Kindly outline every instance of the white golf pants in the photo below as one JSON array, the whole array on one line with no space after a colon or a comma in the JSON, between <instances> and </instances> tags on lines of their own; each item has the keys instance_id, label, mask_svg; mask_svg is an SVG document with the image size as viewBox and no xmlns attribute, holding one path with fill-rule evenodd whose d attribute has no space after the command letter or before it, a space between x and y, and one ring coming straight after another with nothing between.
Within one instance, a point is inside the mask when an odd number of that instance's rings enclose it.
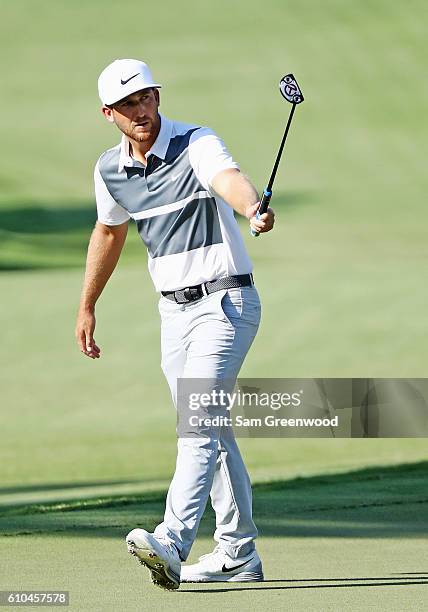
<instances>
[{"instance_id":1,"label":"white golf pants","mask_svg":"<svg viewBox=\"0 0 428 612\"><path fill-rule=\"evenodd\" d=\"M252 501L251 484L231 427L227 426L212 427L204 437L179 437L176 469L167 495L164 521L155 529L155 535L172 541L179 549L182 560L186 560L196 535L209 495L216 517L216 528L214 539L234 558L247 554L255 547L253 541L257 536L257 530L252 518ZM177 408L177 378L236 379L242 364L256 334L260 320L260 302L256 288L252 286L218 291L192 303L180 305L164 297L160 298L162 368L169 384L174 402Z\"/></svg>"}]
</instances>

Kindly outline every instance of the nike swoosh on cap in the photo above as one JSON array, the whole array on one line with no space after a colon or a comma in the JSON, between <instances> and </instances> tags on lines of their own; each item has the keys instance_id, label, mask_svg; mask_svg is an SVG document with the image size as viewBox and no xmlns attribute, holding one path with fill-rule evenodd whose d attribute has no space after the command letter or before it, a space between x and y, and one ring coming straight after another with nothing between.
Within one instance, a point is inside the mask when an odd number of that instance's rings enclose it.
<instances>
[{"instance_id":1,"label":"nike swoosh on cap","mask_svg":"<svg viewBox=\"0 0 428 612\"><path fill-rule=\"evenodd\" d=\"M122 80L121 78L121 84L124 85L130 81L130 80L134 78L139 74L141 73L137 73L125 80Z\"/></svg>"},{"instance_id":2,"label":"nike swoosh on cap","mask_svg":"<svg viewBox=\"0 0 428 612\"><path fill-rule=\"evenodd\" d=\"M252 560L250 559L241 564L231 567L232 568L227 568L225 564L223 564L222 571L223 572L227 572L232 571L241 567L247 564L247 563Z\"/></svg>"}]
</instances>

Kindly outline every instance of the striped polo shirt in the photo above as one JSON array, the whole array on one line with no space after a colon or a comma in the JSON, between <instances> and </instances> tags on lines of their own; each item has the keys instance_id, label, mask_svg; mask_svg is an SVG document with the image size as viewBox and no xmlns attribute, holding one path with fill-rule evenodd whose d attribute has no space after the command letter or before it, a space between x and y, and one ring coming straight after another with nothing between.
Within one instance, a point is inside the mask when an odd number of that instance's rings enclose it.
<instances>
[{"instance_id":1,"label":"striped polo shirt","mask_svg":"<svg viewBox=\"0 0 428 612\"><path fill-rule=\"evenodd\" d=\"M252 268L233 210L211 188L212 179L221 171L230 168L238 168L221 140L211 129L175 122L161 116L161 127L157 138L150 151L146 154L147 166L132 158L128 140L124 135L120 144L102 154L96 165L94 175L98 220L105 225L119 225L133 218L148 253L148 268L157 291L176 290L226 276L250 273Z\"/></svg>"}]
</instances>

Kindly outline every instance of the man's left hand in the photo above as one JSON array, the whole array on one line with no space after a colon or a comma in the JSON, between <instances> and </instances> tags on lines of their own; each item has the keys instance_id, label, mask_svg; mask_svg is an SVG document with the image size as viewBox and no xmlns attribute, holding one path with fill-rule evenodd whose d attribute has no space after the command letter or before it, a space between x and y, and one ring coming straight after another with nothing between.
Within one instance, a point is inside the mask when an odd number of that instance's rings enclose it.
<instances>
[{"instance_id":1,"label":"man's left hand","mask_svg":"<svg viewBox=\"0 0 428 612\"><path fill-rule=\"evenodd\" d=\"M275 220L275 214L273 209L269 207L266 212L261 215L259 219L256 218L257 211L261 202L258 202L248 208L246 215L250 221L250 225L251 229L259 233L264 233L269 231L273 229L274 224Z\"/></svg>"}]
</instances>

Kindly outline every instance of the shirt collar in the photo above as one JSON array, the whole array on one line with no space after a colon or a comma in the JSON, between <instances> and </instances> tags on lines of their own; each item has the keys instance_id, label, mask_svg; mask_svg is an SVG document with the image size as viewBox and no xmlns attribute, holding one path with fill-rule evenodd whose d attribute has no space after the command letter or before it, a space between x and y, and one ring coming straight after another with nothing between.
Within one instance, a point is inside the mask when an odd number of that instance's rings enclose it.
<instances>
[{"instance_id":1,"label":"shirt collar","mask_svg":"<svg viewBox=\"0 0 428 612\"><path fill-rule=\"evenodd\" d=\"M153 144L150 150L146 153L146 158L150 155L154 155L164 161L172 133L172 121L160 115L161 125L160 130L156 140ZM130 142L124 133L120 145L120 151L118 167L118 172L122 172L125 167L134 166L134 160L131 155L130 150Z\"/></svg>"}]
</instances>

